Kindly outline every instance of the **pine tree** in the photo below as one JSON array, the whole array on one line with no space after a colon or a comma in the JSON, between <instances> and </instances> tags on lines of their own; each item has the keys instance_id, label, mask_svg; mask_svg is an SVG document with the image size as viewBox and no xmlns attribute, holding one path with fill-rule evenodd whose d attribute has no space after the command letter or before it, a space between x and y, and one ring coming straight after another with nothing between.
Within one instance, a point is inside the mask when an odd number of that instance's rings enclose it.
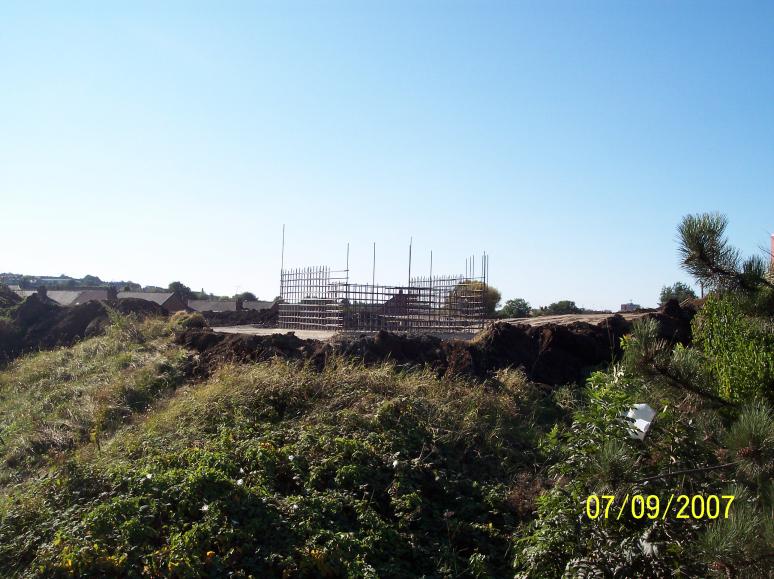
<instances>
[{"instance_id":1,"label":"pine tree","mask_svg":"<svg viewBox=\"0 0 774 579\"><path fill-rule=\"evenodd\" d=\"M754 292L765 288L774 289L774 285L769 277L769 265L762 256L743 258L739 250L728 243L726 232L728 221L727 217L719 213L704 213L685 216L678 228L680 242L679 251L682 267L706 288L720 290L740 290L746 292Z\"/></svg>"}]
</instances>

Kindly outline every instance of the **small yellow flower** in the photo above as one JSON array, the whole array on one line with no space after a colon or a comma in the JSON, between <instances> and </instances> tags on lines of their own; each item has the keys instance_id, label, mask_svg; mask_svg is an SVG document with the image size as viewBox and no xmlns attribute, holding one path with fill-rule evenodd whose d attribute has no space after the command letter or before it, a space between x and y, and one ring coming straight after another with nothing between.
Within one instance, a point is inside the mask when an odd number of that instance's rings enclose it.
<instances>
[{"instance_id":1,"label":"small yellow flower","mask_svg":"<svg viewBox=\"0 0 774 579\"><path fill-rule=\"evenodd\" d=\"M216 554L214 551L210 550L211 551L207 551L206 555L208 559L212 559Z\"/></svg>"}]
</instances>

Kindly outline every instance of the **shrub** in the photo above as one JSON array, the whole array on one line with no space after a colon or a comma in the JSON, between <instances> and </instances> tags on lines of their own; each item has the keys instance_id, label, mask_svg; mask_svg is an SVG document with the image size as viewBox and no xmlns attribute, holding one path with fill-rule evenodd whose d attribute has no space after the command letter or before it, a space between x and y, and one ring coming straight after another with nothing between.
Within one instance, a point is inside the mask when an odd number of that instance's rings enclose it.
<instances>
[{"instance_id":1,"label":"shrub","mask_svg":"<svg viewBox=\"0 0 774 579\"><path fill-rule=\"evenodd\" d=\"M53 457L91 442L98 443L124 423L130 415L145 412L151 404L184 382L187 353L182 349L169 343L169 336L157 337L159 321L152 318L141 322L114 312L112 317L114 321L105 335L85 340L71 347L28 354L15 360L0 372L0 486L9 481L22 479Z\"/></svg>"},{"instance_id":2,"label":"shrub","mask_svg":"<svg viewBox=\"0 0 774 579\"><path fill-rule=\"evenodd\" d=\"M709 297L693 323L693 334L696 345L701 348L708 360L712 372L717 382L717 394L731 401L742 401L758 396L763 396L773 399L774 389L774 333L764 321L746 315L741 304L734 296L728 294L723 296L714 295Z\"/></svg>"},{"instance_id":3,"label":"shrub","mask_svg":"<svg viewBox=\"0 0 774 579\"><path fill-rule=\"evenodd\" d=\"M568 300L562 300L546 306L542 306L536 311L537 315L559 315L581 313L584 311L576 305L574 301Z\"/></svg>"},{"instance_id":4,"label":"shrub","mask_svg":"<svg viewBox=\"0 0 774 579\"><path fill-rule=\"evenodd\" d=\"M764 577L774 526L770 521L771 498L772 412L762 401L745 409L727 429L720 413L681 392L644 379L615 366L610 371L594 373L588 380L585 404L576 408L570 427L556 426L542 444L551 464L547 472L554 477L554 486L537 499L538 518L514 536L516 577L706 577L711 576ZM616 496L613 512L618 512L624 496L655 495L663 501L671 495L736 495L729 519L680 521L673 512L656 519L628 515L592 518L585 514L586 501L590 494ZM645 402L660 410L644 441L634 440L627 435L623 414L634 402Z\"/></svg>"},{"instance_id":5,"label":"shrub","mask_svg":"<svg viewBox=\"0 0 774 579\"><path fill-rule=\"evenodd\" d=\"M192 312L177 311L171 317L169 323L169 327L171 331L180 331L193 328L204 328L208 326L206 320L202 314L198 312Z\"/></svg>"},{"instance_id":6,"label":"shrub","mask_svg":"<svg viewBox=\"0 0 774 579\"><path fill-rule=\"evenodd\" d=\"M467 280L457 284L452 290L447 298L448 302L451 307L463 307L466 302L473 303L478 300L480 295L483 304L484 314L490 316L494 314L501 299L501 294L499 290L480 281L476 280Z\"/></svg>"},{"instance_id":7,"label":"shrub","mask_svg":"<svg viewBox=\"0 0 774 579\"><path fill-rule=\"evenodd\" d=\"M530 316L531 308L530 304L525 300L521 298L515 298L507 301L499 313L502 317L509 318L517 318Z\"/></svg>"},{"instance_id":8,"label":"shrub","mask_svg":"<svg viewBox=\"0 0 774 579\"><path fill-rule=\"evenodd\" d=\"M676 282L673 286L663 286L659 297L659 303L662 305L666 304L670 299L675 299L679 302L682 302L687 299L696 299L696 294L692 288L683 282Z\"/></svg>"}]
</instances>

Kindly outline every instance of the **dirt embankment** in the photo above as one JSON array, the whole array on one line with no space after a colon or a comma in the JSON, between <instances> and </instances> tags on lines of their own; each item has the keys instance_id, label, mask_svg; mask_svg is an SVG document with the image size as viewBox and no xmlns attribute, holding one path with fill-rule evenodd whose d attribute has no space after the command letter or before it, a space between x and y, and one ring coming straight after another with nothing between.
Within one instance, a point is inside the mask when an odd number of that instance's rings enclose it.
<instances>
[{"instance_id":1,"label":"dirt embankment","mask_svg":"<svg viewBox=\"0 0 774 579\"><path fill-rule=\"evenodd\" d=\"M224 326L250 325L262 327L276 327L279 315L279 307L275 303L271 308L263 310L248 310L213 312L201 312L208 324L213 327Z\"/></svg>"},{"instance_id":2,"label":"dirt embankment","mask_svg":"<svg viewBox=\"0 0 774 579\"><path fill-rule=\"evenodd\" d=\"M368 365L389 359L400 365L429 365L440 374L463 374L485 377L498 369L508 367L523 367L528 376L534 381L555 385L581 380L591 370L620 357L620 338L630 331L635 319L651 317L660 321L661 336L673 342L687 343L690 339L690 322L696 310L681 308L675 301L659 311L647 312L630 319L617 315L604 316L594 323L572 320L563 323L559 320L533 325L515 322L496 322L470 341L446 340L431 336L409 336L385 332L326 341L300 339L292 334L278 334L265 336L216 333L209 329L192 329L178 335L177 342L200 353L201 370L205 372L223 361L256 361L278 356L288 359L309 360L321 368L331 356L340 355L362 360Z\"/></svg>"},{"instance_id":3,"label":"dirt embankment","mask_svg":"<svg viewBox=\"0 0 774 579\"><path fill-rule=\"evenodd\" d=\"M108 307L103 302L93 301L75 306L64 307L51 300L34 294L23 301L3 310L5 316L0 319L0 363L4 363L25 352L29 351L70 345L81 339L101 334L109 323ZM124 314L133 313L141 317L166 314L159 305L149 301L136 299L121 299L110 306Z\"/></svg>"},{"instance_id":4,"label":"dirt embankment","mask_svg":"<svg viewBox=\"0 0 774 579\"><path fill-rule=\"evenodd\" d=\"M0 312L5 308L9 308L21 302L22 298L20 297L5 284L0 284Z\"/></svg>"}]
</instances>

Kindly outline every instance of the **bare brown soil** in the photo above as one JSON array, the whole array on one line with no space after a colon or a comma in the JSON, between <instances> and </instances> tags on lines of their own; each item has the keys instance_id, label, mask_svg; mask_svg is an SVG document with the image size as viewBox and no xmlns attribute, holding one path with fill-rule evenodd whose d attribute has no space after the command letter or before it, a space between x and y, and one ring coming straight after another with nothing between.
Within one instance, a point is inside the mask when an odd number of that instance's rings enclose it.
<instances>
[{"instance_id":1,"label":"bare brown soil","mask_svg":"<svg viewBox=\"0 0 774 579\"><path fill-rule=\"evenodd\" d=\"M35 294L26 298L23 302L5 310L7 317L0 319L0 363L6 362L27 351L71 345L79 340L102 333L109 322L108 306L98 301L92 301L75 306L64 307L51 300ZM165 315L164 310L159 305L149 301L136 299L121 299L110 306L125 314L133 313L141 318L152 315Z\"/></svg>"},{"instance_id":2,"label":"bare brown soil","mask_svg":"<svg viewBox=\"0 0 774 579\"><path fill-rule=\"evenodd\" d=\"M578 316L552 316L553 319L511 320L496 322L469 341L443 339L428 335L415 336L385 332L355 337L342 337L327 341L299 338L292 334L253 335L217 333L208 328L187 330L176 338L179 343L198 352L202 371L206 372L223 361L250 361L263 360L277 356L288 359L307 360L322 368L332 356L343 356L360 360L369 365L388 360L405 367L428 365L441 374L461 374L484 377L501 368L521 366L531 380L556 385L580 381L591 371L620 357L620 338L631 330L632 324L638 319L650 317L659 320L662 337L672 342L688 343L690 339L690 322L696 310L680 307L675 301L662 309L623 315L587 315L582 319Z\"/></svg>"},{"instance_id":3,"label":"bare brown soil","mask_svg":"<svg viewBox=\"0 0 774 579\"><path fill-rule=\"evenodd\" d=\"M0 284L0 309L7 308L15 305L21 302L22 298L21 298L5 284Z\"/></svg>"}]
</instances>

